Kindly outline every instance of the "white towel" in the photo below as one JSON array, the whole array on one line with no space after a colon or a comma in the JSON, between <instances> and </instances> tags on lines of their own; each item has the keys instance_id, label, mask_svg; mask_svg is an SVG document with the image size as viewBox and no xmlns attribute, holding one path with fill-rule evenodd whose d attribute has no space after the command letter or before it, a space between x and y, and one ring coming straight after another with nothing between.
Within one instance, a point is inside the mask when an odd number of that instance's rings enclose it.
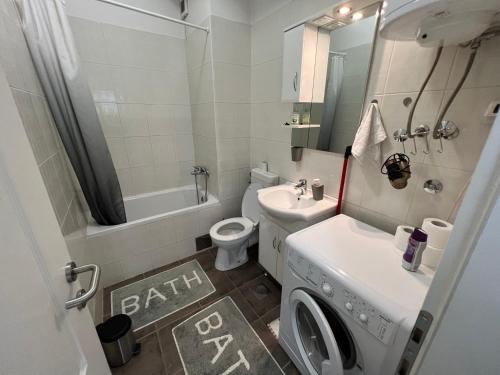
<instances>
[{"instance_id":1,"label":"white towel","mask_svg":"<svg viewBox=\"0 0 500 375\"><path fill-rule=\"evenodd\" d=\"M352 155L362 164L368 160L380 167L382 162L381 158L382 154L381 149L381 144L387 137L377 102L372 102L368 108L357 131L352 147Z\"/></svg>"}]
</instances>

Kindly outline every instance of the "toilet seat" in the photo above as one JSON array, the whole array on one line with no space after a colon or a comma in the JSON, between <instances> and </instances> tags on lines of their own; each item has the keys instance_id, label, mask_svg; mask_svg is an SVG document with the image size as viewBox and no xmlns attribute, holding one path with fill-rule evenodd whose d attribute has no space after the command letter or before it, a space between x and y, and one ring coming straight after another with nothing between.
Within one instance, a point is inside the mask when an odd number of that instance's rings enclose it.
<instances>
[{"instance_id":1,"label":"toilet seat","mask_svg":"<svg viewBox=\"0 0 500 375\"><path fill-rule=\"evenodd\" d=\"M213 225L210 230L210 235L213 240L228 243L240 240L245 237L250 235L253 231L255 226L254 222L244 217L236 217L223 220ZM236 230L237 232L236 233L226 234L219 233L226 228ZM237 228L238 224L242 226L240 231L237 231L239 228ZM235 228L228 228L233 224Z\"/></svg>"}]
</instances>

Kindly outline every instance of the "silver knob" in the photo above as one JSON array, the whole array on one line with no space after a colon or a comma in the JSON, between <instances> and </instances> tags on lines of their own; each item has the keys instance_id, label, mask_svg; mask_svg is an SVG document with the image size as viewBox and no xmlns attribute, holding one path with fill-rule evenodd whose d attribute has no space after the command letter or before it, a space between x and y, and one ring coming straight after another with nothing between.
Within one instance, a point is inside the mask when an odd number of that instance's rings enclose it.
<instances>
[{"instance_id":1,"label":"silver knob","mask_svg":"<svg viewBox=\"0 0 500 375\"><path fill-rule=\"evenodd\" d=\"M322 288L323 292L327 295L331 295L333 294L333 290L330 284L329 284L325 282L325 283L322 284Z\"/></svg>"},{"instance_id":2,"label":"silver knob","mask_svg":"<svg viewBox=\"0 0 500 375\"><path fill-rule=\"evenodd\" d=\"M362 313L359 316L360 321L364 323L366 323L368 320L368 316L366 314Z\"/></svg>"},{"instance_id":3,"label":"silver knob","mask_svg":"<svg viewBox=\"0 0 500 375\"><path fill-rule=\"evenodd\" d=\"M348 311L352 311L353 309L353 305L349 302L348 301L345 305L345 306Z\"/></svg>"}]
</instances>

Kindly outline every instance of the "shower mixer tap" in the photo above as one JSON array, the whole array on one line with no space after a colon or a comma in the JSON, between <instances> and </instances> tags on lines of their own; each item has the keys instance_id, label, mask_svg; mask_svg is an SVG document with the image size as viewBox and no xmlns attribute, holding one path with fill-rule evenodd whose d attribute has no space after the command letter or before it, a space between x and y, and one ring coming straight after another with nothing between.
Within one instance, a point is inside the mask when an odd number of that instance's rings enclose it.
<instances>
[{"instance_id":1,"label":"shower mixer tap","mask_svg":"<svg viewBox=\"0 0 500 375\"><path fill-rule=\"evenodd\" d=\"M440 148L436 151L439 153L443 153L444 149L442 140L443 138L447 140L455 139L459 134L459 129L454 122L445 120L443 120L437 128L436 130L437 138L438 138L440 143Z\"/></svg>"},{"instance_id":2,"label":"shower mixer tap","mask_svg":"<svg viewBox=\"0 0 500 375\"><path fill-rule=\"evenodd\" d=\"M403 149L403 153L406 152L404 143L409 139L413 139L413 150L409 152L413 155L416 155L417 153L416 137L421 138L425 137L425 141L426 147L424 151L423 149L424 154L429 154L429 145L428 136L430 132L429 126L422 124L416 127L414 132L410 134L408 132L406 129L400 129L396 130L393 134L393 139L398 142L402 143Z\"/></svg>"}]
</instances>

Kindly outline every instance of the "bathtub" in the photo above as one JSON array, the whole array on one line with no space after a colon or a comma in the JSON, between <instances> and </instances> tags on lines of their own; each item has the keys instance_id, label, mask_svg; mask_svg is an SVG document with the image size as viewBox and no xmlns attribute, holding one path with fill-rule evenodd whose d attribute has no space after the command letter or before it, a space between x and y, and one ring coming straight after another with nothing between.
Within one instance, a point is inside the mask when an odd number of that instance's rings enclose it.
<instances>
[{"instance_id":1,"label":"bathtub","mask_svg":"<svg viewBox=\"0 0 500 375\"><path fill-rule=\"evenodd\" d=\"M196 189L193 185L159 191L132 196L124 197L124 202L127 219L127 223L111 226L102 226L94 222L90 223L87 227L87 236L90 237L101 234L125 229L140 224L157 221L167 217L196 211L219 204L218 199L209 193L207 201L197 205ZM200 198L204 193L200 192Z\"/></svg>"},{"instance_id":2,"label":"bathtub","mask_svg":"<svg viewBox=\"0 0 500 375\"><path fill-rule=\"evenodd\" d=\"M89 224L86 231L86 249L89 260L102 266L103 279L101 285L105 287L181 259L195 253L195 237L208 233L209 227L221 219L220 203L217 198L208 193L207 201L197 205L196 189L193 185L138 195L125 197L124 202L128 222L123 224L111 226L101 226L94 222Z\"/></svg>"}]
</instances>

